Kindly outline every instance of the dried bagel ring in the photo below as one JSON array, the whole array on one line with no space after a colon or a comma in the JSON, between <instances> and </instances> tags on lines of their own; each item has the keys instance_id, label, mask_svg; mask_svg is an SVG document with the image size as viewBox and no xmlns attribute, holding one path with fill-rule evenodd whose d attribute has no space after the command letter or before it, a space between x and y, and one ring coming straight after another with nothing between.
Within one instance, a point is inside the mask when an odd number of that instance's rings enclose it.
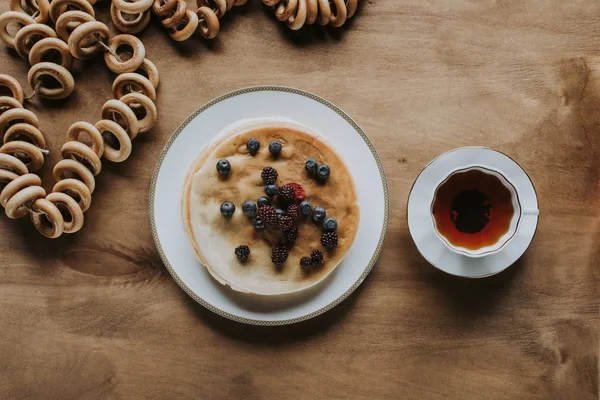
<instances>
[{"instance_id":1,"label":"dried bagel ring","mask_svg":"<svg viewBox=\"0 0 600 400\"><path fill-rule=\"evenodd\" d=\"M78 161L86 166L94 176L98 175L100 173L102 165L99 157L89 146L77 141L69 141L64 144L61 149L61 154L64 159L72 159Z\"/></svg>"},{"instance_id":2,"label":"dried bagel ring","mask_svg":"<svg viewBox=\"0 0 600 400\"><path fill-rule=\"evenodd\" d=\"M59 83L60 87L54 88L49 88L40 83L38 90L39 95L44 98L51 99L62 99L67 97L74 91L75 83L72 74L67 69L60 65L48 62L42 62L32 66L28 74L28 80L32 88L35 88L45 75L54 79Z\"/></svg>"},{"instance_id":3,"label":"dried bagel ring","mask_svg":"<svg viewBox=\"0 0 600 400\"><path fill-rule=\"evenodd\" d=\"M122 97L126 94L133 91L141 92L147 96L153 101L156 101L156 92L153 85L148 79L141 75L136 73L125 73L118 76L113 83L112 89L114 98L118 99Z\"/></svg>"},{"instance_id":4,"label":"dried bagel ring","mask_svg":"<svg viewBox=\"0 0 600 400\"><path fill-rule=\"evenodd\" d=\"M323 26L327 25L330 21L331 17L331 7L329 3L329 0L318 0L319 10L318 24Z\"/></svg>"},{"instance_id":5,"label":"dried bagel ring","mask_svg":"<svg viewBox=\"0 0 600 400\"><path fill-rule=\"evenodd\" d=\"M12 97L16 99L21 105L24 100L24 93L22 88L18 81L12 77L8 75L4 74L0 74L0 87L5 87L11 91Z\"/></svg>"},{"instance_id":6,"label":"dried bagel ring","mask_svg":"<svg viewBox=\"0 0 600 400\"><path fill-rule=\"evenodd\" d=\"M112 99L105 102L102 108L102 118L108 120L113 120L123 127L132 141L138 135L139 129L137 118L133 110L124 103L119 100ZM121 117L117 120L117 115Z\"/></svg>"},{"instance_id":7,"label":"dried bagel ring","mask_svg":"<svg viewBox=\"0 0 600 400\"><path fill-rule=\"evenodd\" d=\"M2 207L6 207L7 202L17 193L23 189L32 186L41 186L41 179L35 174L29 173L18 177L9 183L8 183L0 193L0 204Z\"/></svg>"},{"instance_id":8,"label":"dried bagel ring","mask_svg":"<svg viewBox=\"0 0 600 400\"><path fill-rule=\"evenodd\" d=\"M211 39L215 38L218 34L220 29L220 23L218 18L216 14L208 7L204 6L199 8L196 12L199 20L200 32L203 37L207 39Z\"/></svg>"},{"instance_id":9,"label":"dried bagel ring","mask_svg":"<svg viewBox=\"0 0 600 400\"><path fill-rule=\"evenodd\" d=\"M177 0L154 0L152 7L152 10L156 16L162 17L166 16L170 14L172 10L174 10L177 5Z\"/></svg>"},{"instance_id":10,"label":"dried bagel ring","mask_svg":"<svg viewBox=\"0 0 600 400\"><path fill-rule=\"evenodd\" d=\"M95 126L99 130L105 139L105 145L104 158L110 161L117 162L125 161L131 155L132 145L131 140L125 130L117 123L111 120L104 119L97 122ZM113 146L112 141L109 137L104 136L105 132L111 133L118 142L119 147Z\"/></svg>"},{"instance_id":11,"label":"dried bagel ring","mask_svg":"<svg viewBox=\"0 0 600 400\"><path fill-rule=\"evenodd\" d=\"M287 21L288 27L293 30L297 30L301 28L305 24L307 17L307 11L306 0L298 0L298 7L295 13L290 16Z\"/></svg>"},{"instance_id":12,"label":"dried bagel ring","mask_svg":"<svg viewBox=\"0 0 600 400\"><path fill-rule=\"evenodd\" d=\"M32 17L29 16L29 15L14 11L9 11L0 15L0 37L5 43L8 47L13 48L15 47L15 37L11 35L8 31L8 27L11 23L15 23L24 26L37 23Z\"/></svg>"},{"instance_id":13,"label":"dried bagel ring","mask_svg":"<svg viewBox=\"0 0 600 400\"><path fill-rule=\"evenodd\" d=\"M22 104L16 99L12 97L4 96L0 96L0 115L6 111L17 108L23 108Z\"/></svg>"},{"instance_id":14,"label":"dried bagel ring","mask_svg":"<svg viewBox=\"0 0 600 400\"><path fill-rule=\"evenodd\" d=\"M37 23L46 23L49 17L49 13L50 5L48 0L40 0L30 1L32 7L28 10L22 7L21 0L10 0L10 9L13 11L19 12L30 15L30 13L34 13L37 12L37 16L33 17Z\"/></svg>"},{"instance_id":15,"label":"dried bagel ring","mask_svg":"<svg viewBox=\"0 0 600 400\"><path fill-rule=\"evenodd\" d=\"M162 20L163 26L166 28L173 28L179 24L186 13L187 7L185 0L178 0L176 8L173 10L173 14L166 18Z\"/></svg>"},{"instance_id":16,"label":"dried bagel ring","mask_svg":"<svg viewBox=\"0 0 600 400\"><path fill-rule=\"evenodd\" d=\"M53 188L53 193L64 193L68 195L78 202L79 206L83 212L87 211L91 205L92 198L91 193L89 189L84 183L79 180L72 178L68 178L57 182Z\"/></svg>"},{"instance_id":17,"label":"dried bagel ring","mask_svg":"<svg viewBox=\"0 0 600 400\"><path fill-rule=\"evenodd\" d=\"M358 0L346 0L347 15L347 19L348 19L352 18L355 14L357 10L358 6Z\"/></svg>"},{"instance_id":18,"label":"dried bagel ring","mask_svg":"<svg viewBox=\"0 0 600 400\"><path fill-rule=\"evenodd\" d=\"M103 42L107 42L109 35L109 30L107 26L100 22L95 21L91 22L86 22L78 26L71 34L68 40L68 43L71 54L78 59L85 59L94 57L97 53L105 51L100 43L96 43L87 47L84 47L84 40L89 37L94 37Z\"/></svg>"},{"instance_id":19,"label":"dried bagel ring","mask_svg":"<svg viewBox=\"0 0 600 400\"><path fill-rule=\"evenodd\" d=\"M82 210L78 203L70 196L65 193L58 192L54 192L47 195L46 199L55 205L60 210L62 209L70 214L70 220L64 220L64 233L74 233L78 231L83 227L84 219L84 215Z\"/></svg>"},{"instance_id":20,"label":"dried bagel ring","mask_svg":"<svg viewBox=\"0 0 600 400\"><path fill-rule=\"evenodd\" d=\"M56 164L53 170L53 176L56 182L70 177L69 174L75 174L89 189L92 194L95 187L95 180L93 175L91 171L82 163L78 161L71 159L63 159Z\"/></svg>"},{"instance_id":21,"label":"dried bagel ring","mask_svg":"<svg viewBox=\"0 0 600 400\"><path fill-rule=\"evenodd\" d=\"M318 17L318 11L319 13L318 5L318 1L316 0L306 0L307 13L306 24L309 25L313 25L316 21Z\"/></svg>"},{"instance_id":22,"label":"dried bagel ring","mask_svg":"<svg viewBox=\"0 0 600 400\"><path fill-rule=\"evenodd\" d=\"M31 49L29 56L29 61L32 66L42 62L47 52L54 51L58 53L60 57L60 65L68 70L71 69L73 63L73 59L68 46L64 41L57 38L45 38L36 43Z\"/></svg>"},{"instance_id":23,"label":"dried bagel ring","mask_svg":"<svg viewBox=\"0 0 600 400\"><path fill-rule=\"evenodd\" d=\"M191 37L196 30L198 26L199 22L197 14L190 10L186 10L185 16L178 25L170 29L169 35L173 40L178 41L182 41L186 40ZM183 24L185 24L180 30L179 27Z\"/></svg>"},{"instance_id":24,"label":"dried bagel ring","mask_svg":"<svg viewBox=\"0 0 600 400\"><path fill-rule=\"evenodd\" d=\"M118 74L136 71L142 64L145 57L145 48L142 42L135 36L127 34L121 34L110 39L108 45L111 50L117 55L121 46L128 46L132 48L133 53L130 59L126 61L122 61L109 52L105 52L104 57L107 67L112 71Z\"/></svg>"},{"instance_id":25,"label":"dried bagel ring","mask_svg":"<svg viewBox=\"0 0 600 400\"><path fill-rule=\"evenodd\" d=\"M143 73L142 76L145 76L151 83L154 88L157 89L159 85L159 72L156 66L150 60L146 58L138 70L134 71L137 73Z\"/></svg>"},{"instance_id":26,"label":"dried bagel ring","mask_svg":"<svg viewBox=\"0 0 600 400\"><path fill-rule=\"evenodd\" d=\"M334 27L339 27L343 25L347 19L347 9L344 0L333 0L333 4L335 7L335 12L332 12L329 24Z\"/></svg>"},{"instance_id":27,"label":"dried bagel ring","mask_svg":"<svg viewBox=\"0 0 600 400\"><path fill-rule=\"evenodd\" d=\"M24 27L17 32L15 36L15 49L22 58L28 59L31 48L39 41L46 38L56 38L56 34L54 30L46 25L37 23L35 24L31 24Z\"/></svg>"},{"instance_id":28,"label":"dried bagel ring","mask_svg":"<svg viewBox=\"0 0 600 400\"><path fill-rule=\"evenodd\" d=\"M11 182L19 177L19 175L18 174L8 170L0 169L0 183L7 183Z\"/></svg>"},{"instance_id":29,"label":"dried bagel ring","mask_svg":"<svg viewBox=\"0 0 600 400\"><path fill-rule=\"evenodd\" d=\"M80 142L79 137L80 134L83 133L87 134L90 138L92 143L91 149L98 157L102 157L104 150L104 142L100 133L96 127L90 123L84 122L76 122L68 129L67 134L67 141L75 141Z\"/></svg>"},{"instance_id":30,"label":"dried bagel ring","mask_svg":"<svg viewBox=\"0 0 600 400\"><path fill-rule=\"evenodd\" d=\"M222 18L225 14L228 9L229 9L228 4L226 0L197 0L197 7L201 7L205 6L209 8L216 14L218 18Z\"/></svg>"},{"instance_id":31,"label":"dried bagel ring","mask_svg":"<svg viewBox=\"0 0 600 400\"><path fill-rule=\"evenodd\" d=\"M56 22L56 30L57 36L65 42L68 42L70 36L73 30L77 28L80 25L86 22L92 22L96 19L91 15L83 11L72 10L66 12L61 15ZM90 40L90 42L84 42L81 44L85 46L92 44Z\"/></svg>"},{"instance_id":32,"label":"dried bagel ring","mask_svg":"<svg viewBox=\"0 0 600 400\"><path fill-rule=\"evenodd\" d=\"M128 20L123 16L123 12L120 10L112 3L110 8L111 14L111 19L118 30L122 32L131 34L138 33L145 29L149 23L151 16L150 10L137 14L135 19Z\"/></svg>"},{"instance_id":33,"label":"dried bagel ring","mask_svg":"<svg viewBox=\"0 0 600 400\"><path fill-rule=\"evenodd\" d=\"M136 14L144 12L150 8L153 4L153 0L137 0L130 2L123 0L112 0L113 4L118 8L124 12L131 14Z\"/></svg>"},{"instance_id":34,"label":"dried bagel ring","mask_svg":"<svg viewBox=\"0 0 600 400\"><path fill-rule=\"evenodd\" d=\"M36 115L30 111L26 109L22 108L17 108L6 111L0 116L0 135L4 135L10 126L16 123L20 122L24 122L32 125L37 128L39 127L39 121Z\"/></svg>"},{"instance_id":35,"label":"dried bagel ring","mask_svg":"<svg viewBox=\"0 0 600 400\"><path fill-rule=\"evenodd\" d=\"M8 217L12 219L17 219L23 217L28 214L28 206L36 200L46 196L45 190L40 186L29 186L19 191L8 200L5 207L5 212Z\"/></svg>"},{"instance_id":36,"label":"dried bagel ring","mask_svg":"<svg viewBox=\"0 0 600 400\"><path fill-rule=\"evenodd\" d=\"M275 13L275 17L280 21L285 21L289 19L298 8L298 0L288 0L280 3L277 7Z\"/></svg>"},{"instance_id":37,"label":"dried bagel ring","mask_svg":"<svg viewBox=\"0 0 600 400\"><path fill-rule=\"evenodd\" d=\"M43 166L44 160L44 155L41 150L41 149L30 143L23 141L12 141L4 144L0 149L0 153L5 154L9 154L19 159L25 164L30 172L36 172Z\"/></svg>"},{"instance_id":38,"label":"dried bagel ring","mask_svg":"<svg viewBox=\"0 0 600 400\"><path fill-rule=\"evenodd\" d=\"M64 230L64 219L59 209L50 200L43 198L39 198L32 203L32 212L30 215L31 220L35 228L44 236L51 239L61 236Z\"/></svg>"},{"instance_id":39,"label":"dried bagel ring","mask_svg":"<svg viewBox=\"0 0 600 400\"><path fill-rule=\"evenodd\" d=\"M145 116L141 119L137 119L137 124L139 128L139 133L143 133L148 131L152 128L156 121L157 117L157 110L155 104L146 96L140 93L129 93L119 99L122 102L131 108L133 104L140 105L144 108L145 112Z\"/></svg>"},{"instance_id":40,"label":"dried bagel ring","mask_svg":"<svg viewBox=\"0 0 600 400\"><path fill-rule=\"evenodd\" d=\"M90 15L95 18L95 14L94 10L92 6L89 1L83 0L53 0L50 4L50 17L52 22L56 23L59 17L64 13L73 10L68 7L73 7Z\"/></svg>"},{"instance_id":41,"label":"dried bagel ring","mask_svg":"<svg viewBox=\"0 0 600 400\"><path fill-rule=\"evenodd\" d=\"M11 126L6 132L4 136L4 143L6 143L17 140L26 141L30 142L37 147L41 149L45 149L46 145L45 139L43 135L38 128L30 124L26 123L18 123Z\"/></svg>"}]
</instances>

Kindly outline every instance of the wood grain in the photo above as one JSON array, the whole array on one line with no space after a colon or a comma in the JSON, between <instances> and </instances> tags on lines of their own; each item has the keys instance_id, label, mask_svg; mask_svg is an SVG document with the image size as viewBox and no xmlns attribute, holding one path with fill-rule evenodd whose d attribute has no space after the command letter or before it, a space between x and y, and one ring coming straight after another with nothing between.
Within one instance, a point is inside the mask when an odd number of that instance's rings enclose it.
<instances>
[{"instance_id":1,"label":"wood grain","mask_svg":"<svg viewBox=\"0 0 600 400\"><path fill-rule=\"evenodd\" d=\"M136 140L132 157L123 165L105 165L82 233L52 241L42 239L27 221L0 220L0 399L329 399L599 399L600 225L600 9L596 0L529 0L375 0L364 3L346 30L334 31L316 29L293 34L280 25L256 0L226 16L219 38L209 43L196 38L182 44L173 43L155 20L141 36L149 57L161 71L158 107L161 120L153 130ZM147 205L152 171L161 148L180 122L206 101L236 88L264 84L288 85L314 92L341 106L366 130L381 154L389 178L392 204L389 234L379 263L358 291L333 311L306 323L282 328L249 327L222 319L198 306L182 292L161 264L150 235ZM485 145L510 154L528 171L537 188L541 212L539 228L530 250L516 265L497 277L476 281L451 278L430 267L418 253L407 231L405 208L412 181L430 160L449 149L467 145ZM51 153L42 174L47 189L68 127L77 120L95 121L110 93L111 76L100 59L77 65L75 94L65 102L35 102ZM26 83L27 63L3 47L0 51L0 70ZM97 5L99 19L109 22L106 1ZM8 1L1 2L0 12L8 10Z\"/></svg>"}]
</instances>

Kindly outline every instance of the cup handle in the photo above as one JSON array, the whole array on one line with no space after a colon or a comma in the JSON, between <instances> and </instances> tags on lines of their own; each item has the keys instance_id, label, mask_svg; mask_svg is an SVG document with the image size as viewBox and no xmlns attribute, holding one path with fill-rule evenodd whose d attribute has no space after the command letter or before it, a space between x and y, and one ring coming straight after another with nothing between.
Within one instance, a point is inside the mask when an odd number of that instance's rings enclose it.
<instances>
[{"instance_id":1,"label":"cup handle","mask_svg":"<svg viewBox=\"0 0 600 400\"><path fill-rule=\"evenodd\" d=\"M535 215L535 216L539 215L539 209L535 208L526 208L523 210L523 214L526 215Z\"/></svg>"}]
</instances>

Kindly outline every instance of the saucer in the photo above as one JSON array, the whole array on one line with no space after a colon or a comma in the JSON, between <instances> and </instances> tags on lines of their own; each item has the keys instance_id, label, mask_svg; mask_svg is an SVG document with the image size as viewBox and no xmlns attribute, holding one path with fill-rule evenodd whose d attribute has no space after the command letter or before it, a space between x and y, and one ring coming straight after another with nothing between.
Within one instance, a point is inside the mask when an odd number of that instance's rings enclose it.
<instances>
[{"instance_id":1,"label":"saucer","mask_svg":"<svg viewBox=\"0 0 600 400\"><path fill-rule=\"evenodd\" d=\"M521 257L529 246L535 234L539 215L524 215L516 235L507 245L498 252L481 258L470 258L451 251L436 234L431 213L431 206L438 183L446 177L448 172L467 165L482 164L501 171L516 187L523 208L538 208L537 196L532 181L523 169L512 159L504 154L488 148L480 147L463 147L445 153L433 160L419 175L414 183L409 196L407 214L409 231L421 255L433 266L451 275L472 278L481 278L494 275L506 269Z\"/></svg>"}]
</instances>

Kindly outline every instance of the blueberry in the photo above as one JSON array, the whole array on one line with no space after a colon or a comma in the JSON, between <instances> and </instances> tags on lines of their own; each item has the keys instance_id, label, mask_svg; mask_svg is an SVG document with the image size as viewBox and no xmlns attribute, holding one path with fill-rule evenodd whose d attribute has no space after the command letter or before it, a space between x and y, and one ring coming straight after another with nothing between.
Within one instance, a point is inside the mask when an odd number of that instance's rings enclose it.
<instances>
[{"instance_id":1,"label":"blueberry","mask_svg":"<svg viewBox=\"0 0 600 400\"><path fill-rule=\"evenodd\" d=\"M325 219L326 215L326 212L324 208L320 207L317 207L313 209L312 220L315 222L319 222Z\"/></svg>"},{"instance_id":2,"label":"blueberry","mask_svg":"<svg viewBox=\"0 0 600 400\"><path fill-rule=\"evenodd\" d=\"M244 202L242 206L242 209L245 215L249 217L253 217L255 216L257 211L257 207L255 203L253 201L249 200L245 202Z\"/></svg>"},{"instance_id":3,"label":"blueberry","mask_svg":"<svg viewBox=\"0 0 600 400\"><path fill-rule=\"evenodd\" d=\"M265 197L261 197L257 200L257 204L259 208L260 207L267 205L271 205L271 202L269 198Z\"/></svg>"},{"instance_id":4,"label":"blueberry","mask_svg":"<svg viewBox=\"0 0 600 400\"><path fill-rule=\"evenodd\" d=\"M307 201L305 200L300 203L299 208L302 215L306 216L310 215L311 212L313 208L311 204Z\"/></svg>"},{"instance_id":5,"label":"blueberry","mask_svg":"<svg viewBox=\"0 0 600 400\"><path fill-rule=\"evenodd\" d=\"M305 168L306 170L309 174L313 174L316 172L318 165L317 161L314 159L308 159L305 164Z\"/></svg>"},{"instance_id":6,"label":"blueberry","mask_svg":"<svg viewBox=\"0 0 600 400\"><path fill-rule=\"evenodd\" d=\"M337 227L337 223L336 219L329 217L323 222L323 229L327 232L331 232L336 231Z\"/></svg>"},{"instance_id":7,"label":"blueberry","mask_svg":"<svg viewBox=\"0 0 600 400\"><path fill-rule=\"evenodd\" d=\"M278 193L278 189L277 185L267 185L264 190L267 195L267 196L272 197L276 196Z\"/></svg>"},{"instance_id":8,"label":"blueberry","mask_svg":"<svg viewBox=\"0 0 600 400\"><path fill-rule=\"evenodd\" d=\"M258 151L260 147L260 143L257 139L253 138L249 139L246 146L247 146L247 149L250 154L255 155Z\"/></svg>"},{"instance_id":9,"label":"blueberry","mask_svg":"<svg viewBox=\"0 0 600 400\"><path fill-rule=\"evenodd\" d=\"M325 165L319 165L317 169L316 175L319 180L323 181L327 180L330 174L330 170L329 166Z\"/></svg>"},{"instance_id":10,"label":"blueberry","mask_svg":"<svg viewBox=\"0 0 600 400\"><path fill-rule=\"evenodd\" d=\"M252 224L256 229L260 230L265 228L265 224L264 221L257 216L252 219Z\"/></svg>"},{"instance_id":11,"label":"blueberry","mask_svg":"<svg viewBox=\"0 0 600 400\"><path fill-rule=\"evenodd\" d=\"M232 202L226 201L227 202L223 202L220 208L221 213L225 216L230 216L234 214L235 210L235 206Z\"/></svg>"},{"instance_id":12,"label":"blueberry","mask_svg":"<svg viewBox=\"0 0 600 400\"><path fill-rule=\"evenodd\" d=\"M219 160L216 166L218 173L225 176L229 175L231 171L231 166L228 160L224 159L220 159L222 160Z\"/></svg>"},{"instance_id":13,"label":"blueberry","mask_svg":"<svg viewBox=\"0 0 600 400\"><path fill-rule=\"evenodd\" d=\"M276 209L276 213L278 218L284 215L285 215L285 211L281 209Z\"/></svg>"},{"instance_id":14,"label":"blueberry","mask_svg":"<svg viewBox=\"0 0 600 400\"><path fill-rule=\"evenodd\" d=\"M280 153L282 149L282 143L276 140L274 141L272 141L269 145L269 150L272 155L276 156Z\"/></svg>"}]
</instances>

